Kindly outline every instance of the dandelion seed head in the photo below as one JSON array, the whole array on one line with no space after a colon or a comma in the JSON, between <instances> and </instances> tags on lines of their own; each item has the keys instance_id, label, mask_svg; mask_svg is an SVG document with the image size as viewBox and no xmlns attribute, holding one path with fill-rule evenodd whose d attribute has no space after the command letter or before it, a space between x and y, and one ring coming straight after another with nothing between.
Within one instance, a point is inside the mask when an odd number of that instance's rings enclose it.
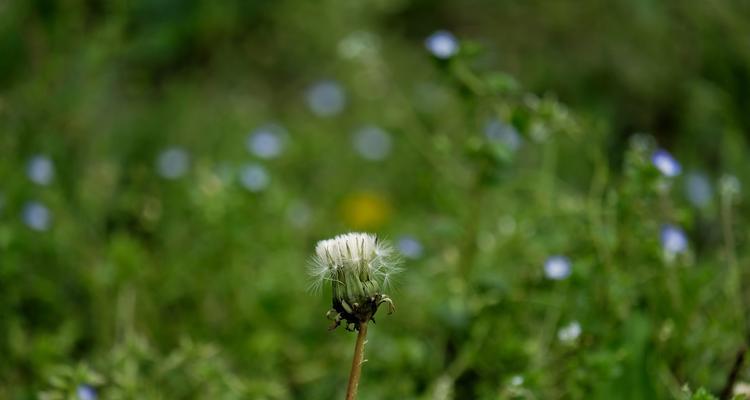
<instances>
[{"instance_id":1,"label":"dandelion seed head","mask_svg":"<svg viewBox=\"0 0 750 400\"><path fill-rule=\"evenodd\" d=\"M567 257L559 255L549 257L544 264L544 271L545 275L548 279L557 280L561 280L567 278L571 273L571 262Z\"/></svg>"},{"instance_id":2,"label":"dandelion seed head","mask_svg":"<svg viewBox=\"0 0 750 400\"><path fill-rule=\"evenodd\" d=\"M652 155L651 161L656 168L665 176L670 178L678 176L681 172L682 168L680 164L670 153L663 149L657 149Z\"/></svg>"},{"instance_id":3,"label":"dandelion seed head","mask_svg":"<svg viewBox=\"0 0 750 400\"><path fill-rule=\"evenodd\" d=\"M314 286L319 287L325 281L334 281L339 279L339 273L352 274L360 280L374 280L382 285L386 283L392 275L400 270L398 266L398 258L389 243L378 239L375 235L367 233L347 233L317 243L314 256L310 266L310 275L315 279Z\"/></svg>"},{"instance_id":4,"label":"dandelion seed head","mask_svg":"<svg viewBox=\"0 0 750 400\"><path fill-rule=\"evenodd\" d=\"M456 37L450 32L446 30L438 30L426 38L425 42L425 46L430 53L436 57L442 59L448 59L455 55L459 49L459 43Z\"/></svg>"},{"instance_id":5,"label":"dandelion seed head","mask_svg":"<svg viewBox=\"0 0 750 400\"><path fill-rule=\"evenodd\" d=\"M39 185L45 186L50 184L54 178L55 174L55 170L53 162L49 157L42 155L35 155L28 161L26 173L29 179L33 182Z\"/></svg>"}]
</instances>

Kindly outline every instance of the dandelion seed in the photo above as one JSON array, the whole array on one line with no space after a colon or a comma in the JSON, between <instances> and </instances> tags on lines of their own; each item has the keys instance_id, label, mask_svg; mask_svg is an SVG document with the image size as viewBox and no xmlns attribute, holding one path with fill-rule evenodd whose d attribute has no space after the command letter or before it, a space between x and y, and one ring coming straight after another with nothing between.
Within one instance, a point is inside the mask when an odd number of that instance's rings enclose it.
<instances>
[{"instance_id":1,"label":"dandelion seed","mask_svg":"<svg viewBox=\"0 0 750 400\"><path fill-rule=\"evenodd\" d=\"M576 340L580 335L582 331L580 324L576 321L572 321L572 322L565 326L561 328L558 332L558 339L562 342L566 343L570 343Z\"/></svg>"},{"instance_id":2,"label":"dandelion seed","mask_svg":"<svg viewBox=\"0 0 750 400\"><path fill-rule=\"evenodd\" d=\"M710 203L713 193L710 181L704 173L698 172L692 172L687 175L685 190L688 201L693 205L701 208L706 206Z\"/></svg>"},{"instance_id":3,"label":"dandelion seed","mask_svg":"<svg viewBox=\"0 0 750 400\"><path fill-rule=\"evenodd\" d=\"M511 125L505 123L497 119L493 118L485 123L484 130L485 135L489 140L498 142L503 144L510 150L514 152L518 150L522 144L522 140L517 130Z\"/></svg>"},{"instance_id":4,"label":"dandelion seed","mask_svg":"<svg viewBox=\"0 0 750 400\"><path fill-rule=\"evenodd\" d=\"M430 35L425 41L425 45L428 51L436 57L440 59L448 59L455 55L459 49L459 44L457 39L451 32L444 30L438 30Z\"/></svg>"},{"instance_id":5,"label":"dandelion seed","mask_svg":"<svg viewBox=\"0 0 750 400\"><path fill-rule=\"evenodd\" d=\"M674 256L674 255L686 252L688 247L688 240L683 230L676 226L669 224L664 224L661 229L660 236L661 243L664 251L668 256Z\"/></svg>"},{"instance_id":6,"label":"dandelion seed","mask_svg":"<svg viewBox=\"0 0 750 400\"><path fill-rule=\"evenodd\" d=\"M308 89L306 96L308 106L314 114L323 117L330 117L339 114L344 108L346 101L346 96L342 87L338 82L330 80L325 80L317 83Z\"/></svg>"},{"instance_id":7,"label":"dandelion seed","mask_svg":"<svg viewBox=\"0 0 750 400\"><path fill-rule=\"evenodd\" d=\"M519 386L523 385L524 381L524 380L523 376L519 375L514 375L511 379L510 381L511 385L515 386Z\"/></svg>"},{"instance_id":8,"label":"dandelion seed","mask_svg":"<svg viewBox=\"0 0 750 400\"><path fill-rule=\"evenodd\" d=\"M240 181L243 187L251 192L259 192L264 190L270 182L270 178L265 168L258 164L249 164L244 166L240 172Z\"/></svg>"},{"instance_id":9,"label":"dandelion seed","mask_svg":"<svg viewBox=\"0 0 750 400\"><path fill-rule=\"evenodd\" d=\"M76 392L78 400L96 400L97 396L96 392L94 388L88 385L82 384L77 387Z\"/></svg>"},{"instance_id":10,"label":"dandelion seed","mask_svg":"<svg viewBox=\"0 0 750 400\"><path fill-rule=\"evenodd\" d=\"M32 201L25 204L22 213L22 219L27 226L32 229L38 231L44 231L48 230L51 224L51 214L48 208L40 202Z\"/></svg>"},{"instance_id":11,"label":"dandelion seed","mask_svg":"<svg viewBox=\"0 0 750 400\"><path fill-rule=\"evenodd\" d=\"M286 131L282 126L275 124L268 124L257 129L249 135L246 142L246 146L249 152L261 158L268 159L276 158L282 153L284 145L283 141Z\"/></svg>"},{"instance_id":12,"label":"dandelion seed","mask_svg":"<svg viewBox=\"0 0 750 400\"><path fill-rule=\"evenodd\" d=\"M27 165L27 175L32 182L44 186L49 185L52 181L54 179L55 173L54 165L51 159L43 155L34 155L29 161Z\"/></svg>"},{"instance_id":13,"label":"dandelion seed","mask_svg":"<svg viewBox=\"0 0 750 400\"><path fill-rule=\"evenodd\" d=\"M682 170L681 166L677 160L673 158L671 154L665 150L659 149L653 153L651 160L653 164L664 176L672 178L679 175Z\"/></svg>"},{"instance_id":14,"label":"dandelion seed","mask_svg":"<svg viewBox=\"0 0 750 400\"><path fill-rule=\"evenodd\" d=\"M373 161L383 160L389 155L391 148L391 138L388 133L376 126L370 125L362 128L356 131L353 136L353 145L356 151L365 159Z\"/></svg>"},{"instance_id":15,"label":"dandelion seed","mask_svg":"<svg viewBox=\"0 0 750 400\"><path fill-rule=\"evenodd\" d=\"M185 175L189 167L189 155L184 149L177 147L171 147L162 152L158 157L156 166L158 174L163 178L172 180L177 179Z\"/></svg>"},{"instance_id":16,"label":"dandelion seed","mask_svg":"<svg viewBox=\"0 0 750 400\"><path fill-rule=\"evenodd\" d=\"M397 241L397 245L399 252L408 258L413 259L417 259L421 257L423 252L423 247L420 241L415 238L416 237L405 235L407 236L401 236Z\"/></svg>"},{"instance_id":17,"label":"dandelion seed","mask_svg":"<svg viewBox=\"0 0 750 400\"><path fill-rule=\"evenodd\" d=\"M561 280L567 278L571 273L571 264L570 260L566 257L558 255L549 257L544 264L544 269L545 275L548 279L557 280Z\"/></svg>"}]
</instances>

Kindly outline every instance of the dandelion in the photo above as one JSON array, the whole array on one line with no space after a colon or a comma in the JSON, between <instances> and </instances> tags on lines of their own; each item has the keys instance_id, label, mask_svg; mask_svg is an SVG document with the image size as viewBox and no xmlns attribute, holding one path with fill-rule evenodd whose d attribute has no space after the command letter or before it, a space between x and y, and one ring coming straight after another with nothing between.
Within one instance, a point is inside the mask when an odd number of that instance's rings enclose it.
<instances>
[{"instance_id":1,"label":"dandelion","mask_svg":"<svg viewBox=\"0 0 750 400\"><path fill-rule=\"evenodd\" d=\"M523 376L519 375L514 375L511 379L510 381L511 385L515 386L519 386L523 385L524 381L524 380Z\"/></svg>"},{"instance_id":2,"label":"dandelion","mask_svg":"<svg viewBox=\"0 0 750 400\"><path fill-rule=\"evenodd\" d=\"M561 280L567 278L571 273L571 264L570 260L566 257L558 255L549 257L544 264L544 271L545 275L548 279L557 280Z\"/></svg>"},{"instance_id":3,"label":"dandelion","mask_svg":"<svg viewBox=\"0 0 750 400\"><path fill-rule=\"evenodd\" d=\"M399 271L398 260L392 248L388 243L381 241L374 235L366 233L349 233L318 242L310 266L310 273L314 280L313 286L318 289L326 282L330 282L332 289L332 308L326 315L332 322L329 330L335 329L343 320L348 331L358 330L358 333L347 392L347 399L354 399L360 377L368 322L374 320L374 316L382 304L387 304L389 314L396 310L393 302L383 291L389 284L391 276Z\"/></svg>"},{"instance_id":4,"label":"dandelion","mask_svg":"<svg viewBox=\"0 0 750 400\"><path fill-rule=\"evenodd\" d=\"M652 155L651 161L656 168L665 176L671 178L677 176L682 172L682 168L678 161L672 157L670 153L662 149L657 149Z\"/></svg>"},{"instance_id":5,"label":"dandelion","mask_svg":"<svg viewBox=\"0 0 750 400\"><path fill-rule=\"evenodd\" d=\"M459 44L457 39L451 32L444 30L438 30L430 35L425 41L425 46L429 52L439 59L448 59L455 55L459 49Z\"/></svg>"},{"instance_id":6,"label":"dandelion","mask_svg":"<svg viewBox=\"0 0 750 400\"><path fill-rule=\"evenodd\" d=\"M185 150L179 147L170 147L158 155L156 166L158 174L163 178L172 180L177 179L185 175L189 167L189 155Z\"/></svg>"},{"instance_id":7,"label":"dandelion","mask_svg":"<svg viewBox=\"0 0 750 400\"><path fill-rule=\"evenodd\" d=\"M49 185L54 178L55 172L54 165L51 159L43 155L34 155L29 161L27 165L27 175L32 182L44 186Z\"/></svg>"},{"instance_id":8,"label":"dandelion","mask_svg":"<svg viewBox=\"0 0 750 400\"><path fill-rule=\"evenodd\" d=\"M77 387L76 391L77 399L80 400L96 400L97 396L96 392L94 388L88 385L82 384Z\"/></svg>"},{"instance_id":9,"label":"dandelion","mask_svg":"<svg viewBox=\"0 0 750 400\"><path fill-rule=\"evenodd\" d=\"M676 255L687 251L688 241L684 231L678 227L670 224L664 224L661 229L660 236L660 240L664 251L668 258L672 258Z\"/></svg>"},{"instance_id":10,"label":"dandelion","mask_svg":"<svg viewBox=\"0 0 750 400\"><path fill-rule=\"evenodd\" d=\"M566 343L570 343L576 340L580 335L582 331L580 324L576 321L572 321L567 325L563 326L558 332L558 339L562 342Z\"/></svg>"},{"instance_id":11,"label":"dandelion","mask_svg":"<svg viewBox=\"0 0 750 400\"><path fill-rule=\"evenodd\" d=\"M32 229L38 231L44 231L48 230L51 224L51 214L48 208L43 204L37 201L33 201L27 203L24 207L22 213L22 219L27 226Z\"/></svg>"},{"instance_id":12,"label":"dandelion","mask_svg":"<svg viewBox=\"0 0 750 400\"><path fill-rule=\"evenodd\" d=\"M338 115L343 109L346 102L346 96L342 87L338 82L330 80L325 80L317 83L307 90L306 97L308 106L314 114L323 117L328 117Z\"/></svg>"},{"instance_id":13,"label":"dandelion","mask_svg":"<svg viewBox=\"0 0 750 400\"><path fill-rule=\"evenodd\" d=\"M390 152L392 139L389 134L377 126L369 125L358 129L353 136L353 145L356 151L365 159L373 161L377 161L385 159Z\"/></svg>"}]
</instances>

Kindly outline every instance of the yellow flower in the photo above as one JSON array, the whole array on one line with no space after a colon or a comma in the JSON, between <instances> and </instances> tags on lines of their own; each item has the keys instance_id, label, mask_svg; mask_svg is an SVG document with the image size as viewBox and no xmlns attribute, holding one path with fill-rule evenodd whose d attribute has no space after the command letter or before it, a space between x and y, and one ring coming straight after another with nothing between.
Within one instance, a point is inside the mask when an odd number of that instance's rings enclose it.
<instances>
[{"instance_id":1,"label":"yellow flower","mask_svg":"<svg viewBox=\"0 0 750 400\"><path fill-rule=\"evenodd\" d=\"M342 204L342 212L345 223L354 229L363 230L376 230L384 224L390 216L391 212L391 207L388 201L381 194L373 192L357 192L351 194L345 198Z\"/></svg>"}]
</instances>

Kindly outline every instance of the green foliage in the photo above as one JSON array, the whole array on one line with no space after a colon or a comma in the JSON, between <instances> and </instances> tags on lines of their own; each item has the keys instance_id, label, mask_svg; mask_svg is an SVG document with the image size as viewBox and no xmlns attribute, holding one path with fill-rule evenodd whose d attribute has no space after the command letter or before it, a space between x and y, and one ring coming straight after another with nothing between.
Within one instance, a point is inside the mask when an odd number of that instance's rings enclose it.
<instances>
[{"instance_id":1,"label":"green foliage","mask_svg":"<svg viewBox=\"0 0 750 400\"><path fill-rule=\"evenodd\" d=\"M344 331L326 332L331 293L309 294L305 268L317 241L348 231L370 231L391 239L404 254L404 270L388 293L399 309L370 328L360 399L490 399L503 398L710 399L724 387L735 357L748 338L747 207L750 55L747 5L738 1L633 2L629 0L561 2L291 1L80 1L10 1L0 9L0 399L77 399L82 387L94 389L100 399L314 399L343 397L354 336ZM343 92L343 110L324 115L309 107L310 87L323 80L337 83ZM456 56L440 59L424 49L424 37L447 26L462 40ZM662 147L682 162L682 173L669 178L655 166L651 156ZM258 152L252 139L260 127L272 133L279 154ZM52 161L54 177L33 177L29 163L36 154ZM545 263L554 255L570 262L570 272L545 273ZM695 198L695 172L705 179L702 198ZM663 241L666 226L686 236ZM738 384L750 380L746 367L739 372ZM381 129L360 137L360 128L370 126Z\"/></svg>"}]
</instances>

